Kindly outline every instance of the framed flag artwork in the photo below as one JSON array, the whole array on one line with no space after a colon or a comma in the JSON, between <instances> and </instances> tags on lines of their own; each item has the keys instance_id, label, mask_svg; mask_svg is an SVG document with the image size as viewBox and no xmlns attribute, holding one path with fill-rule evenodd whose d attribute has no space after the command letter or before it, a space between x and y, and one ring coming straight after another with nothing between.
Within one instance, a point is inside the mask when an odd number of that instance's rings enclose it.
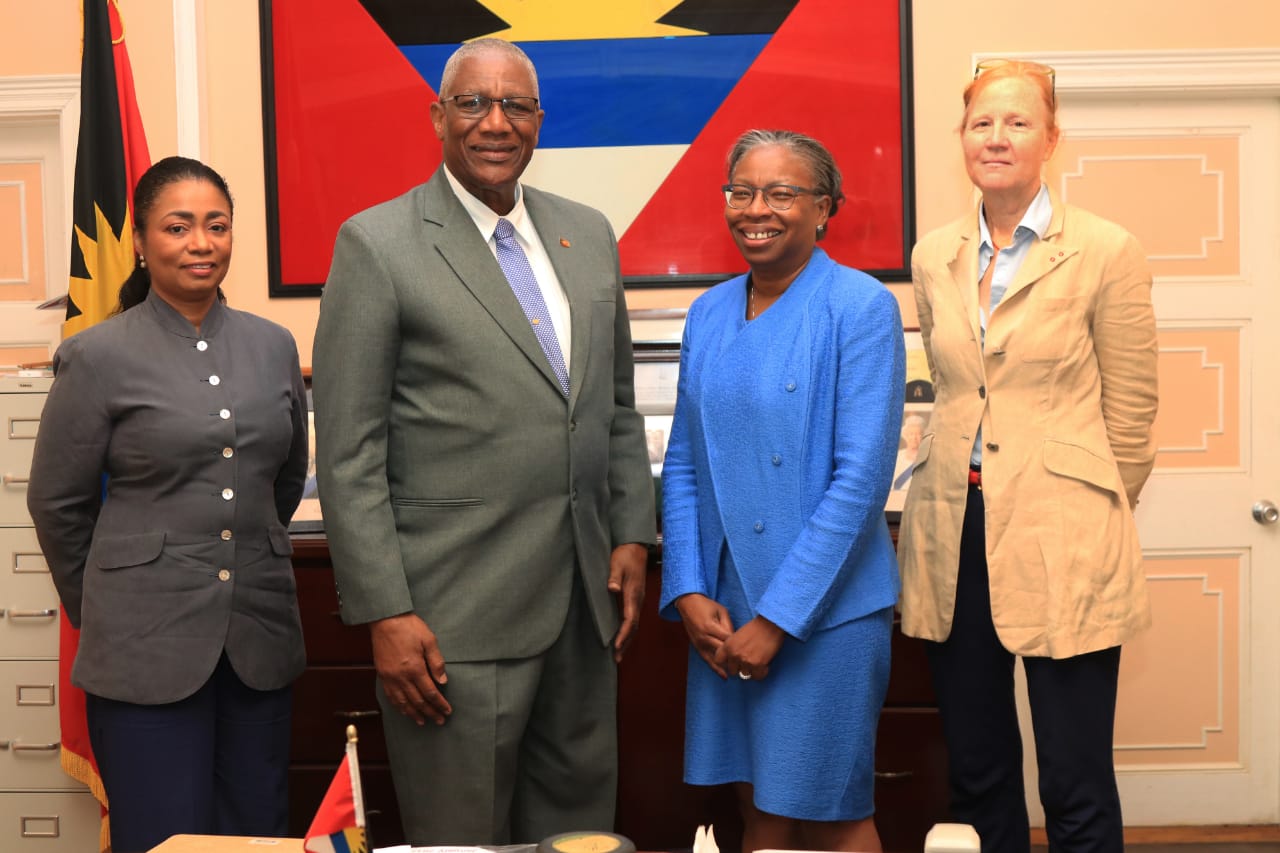
<instances>
[{"instance_id":1,"label":"framed flag artwork","mask_svg":"<svg viewBox=\"0 0 1280 853\"><path fill-rule=\"evenodd\" d=\"M460 43L490 35L520 44L537 68L543 120L537 151L522 180L602 210L618 235L621 267L628 287L701 285L720 281L745 269L723 221L726 154L735 138L750 128L786 128L815 136L831 150L843 174L845 200L822 245L835 259L888 280L907 280L914 232L910 104L910 0L619 0L565 3L557 0L260 0L271 295L317 295L326 276L337 231L344 219L428 179L441 162L441 150L428 117L445 61Z\"/></svg>"}]
</instances>

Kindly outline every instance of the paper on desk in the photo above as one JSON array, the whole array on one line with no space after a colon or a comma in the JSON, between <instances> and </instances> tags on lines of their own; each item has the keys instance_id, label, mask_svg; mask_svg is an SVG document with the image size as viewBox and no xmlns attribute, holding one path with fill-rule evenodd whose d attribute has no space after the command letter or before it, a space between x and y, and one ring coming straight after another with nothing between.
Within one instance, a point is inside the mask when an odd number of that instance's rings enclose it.
<instances>
[{"instance_id":1,"label":"paper on desk","mask_svg":"<svg viewBox=\"0 0 1280 853\"><path fill-rule=\"evenodd\" d=\"M719 853L718 846L714 837L713 825L709 825L705 827L698 825L696 832L691 853Z\"/></svg>"},{"instance_id":2,"label":"paper on desk","mask_svg":"<svg viewBox=\"0 0 1280 853\"><path fill-rule=\"evenodd\" d=\"M473 846L420 846L416 847L406 844L394 846L375 848L372 853L491 853L487 849Z\"/></svg>"}]
</instances>

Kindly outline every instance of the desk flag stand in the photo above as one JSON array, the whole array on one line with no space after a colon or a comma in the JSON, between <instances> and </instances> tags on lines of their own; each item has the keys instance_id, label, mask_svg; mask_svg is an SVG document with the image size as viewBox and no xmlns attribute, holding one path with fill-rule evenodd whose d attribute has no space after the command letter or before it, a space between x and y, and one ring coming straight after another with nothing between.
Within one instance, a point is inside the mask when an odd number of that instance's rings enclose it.
<instances>
[{"instance_id":1,"label":"desk flag stand","mask_svg":"<svg viewBox=\"0 0 1280 853\"><path fill-rule=\"evenodd\" d=\"M344 757L306 834L303 848L308 853L368 853L369 849L357 752L357 732L354 724L346 727L347 744Z\"/></svg>"}]
</instances>

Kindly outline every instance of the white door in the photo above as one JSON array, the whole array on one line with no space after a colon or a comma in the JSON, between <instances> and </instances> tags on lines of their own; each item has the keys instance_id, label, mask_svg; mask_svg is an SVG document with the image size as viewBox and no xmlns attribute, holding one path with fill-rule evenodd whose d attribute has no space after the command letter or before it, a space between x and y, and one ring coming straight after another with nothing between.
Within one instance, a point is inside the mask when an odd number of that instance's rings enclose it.
<instances>
[{"instance_id":1,"label":"white door","mask_svg":"<svg viewBox=\"0 0 1280 853\"><path fill-rule=\"evenodd\" d=\"M37 304L67 291L70 213L64 201L64 171L57 119L0 115L0 370L9 370L19 363L49 359L60 338L64 309L36 311Z\"/></svg>"},{"instance_id":2,"label":"white door","mask_svg":"<svg viewBox=\"0 0 1280 853\"><path fill-rule=\"evenodd\" d=\"M1123 649L1115 753L1126 826L1276 823L1280 817L1280 527L1256 522L1250 512L1258 500L1280 501L1280 100L1078 99L1060 108L1064 137L1047 176L1069 201L1122 223L1141 240L1153 266L1160 347L1160 414L1156 423L1157 465L1137 511L1153 608L1154 628ZM1034 748L1027 737L1028 791L1035 791ZM1032 822L1044 822L1035 802Z\"/></svg>"}]
</instances>

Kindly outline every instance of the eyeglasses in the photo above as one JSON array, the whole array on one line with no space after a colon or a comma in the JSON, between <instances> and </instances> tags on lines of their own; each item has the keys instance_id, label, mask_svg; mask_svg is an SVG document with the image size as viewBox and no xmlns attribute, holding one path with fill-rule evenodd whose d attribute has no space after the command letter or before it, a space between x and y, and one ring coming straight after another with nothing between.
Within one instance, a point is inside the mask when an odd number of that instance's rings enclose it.
<instances>
[{"instance_id":1,"label":"eyeglasses","mask_svg":"<svg viewBox=\"0 0 1280 853\"><path fill-rule=\"evenodd\" d=\"M505 116L512 121L531 121L537 114L539 99L525 96L507 97L497 99L475 94L461 94L444 99L452 102L461 115L479 120L488 116L494 103L499 104Z\"/></svg>"},{"instance_id":2,"label":"eyeglasses","mask_svg":"<svg viewBox=\"0 0 1280 853\"><path fill-rule=\"evenodd\" d=\"M1051 94L1056 94L1056 73L1053 67L1037 62L1025 60L1016 60L1001 58L995 58L979 61L975 67L974 80L984 73L1000 67L1012 64L1017 64L1027 71L1042 74L1048 77L1051 85Z\"/></svg>"},{"instance_id":3,"label":"eyeglasses","mask_svg":"<svg viewBox=\"0 0 1280 853\"><path fill-rule=\"evenodd\" d=\"M727 205L734 209L747 209L752 203L757 193L762 195L767 206L778 212L789 210L801 194L809 194L817 196L826 194L815 190L787 184L775 183L759 188L744 184L727 184L722 187Z\"/></svg>"}]
</instances>

